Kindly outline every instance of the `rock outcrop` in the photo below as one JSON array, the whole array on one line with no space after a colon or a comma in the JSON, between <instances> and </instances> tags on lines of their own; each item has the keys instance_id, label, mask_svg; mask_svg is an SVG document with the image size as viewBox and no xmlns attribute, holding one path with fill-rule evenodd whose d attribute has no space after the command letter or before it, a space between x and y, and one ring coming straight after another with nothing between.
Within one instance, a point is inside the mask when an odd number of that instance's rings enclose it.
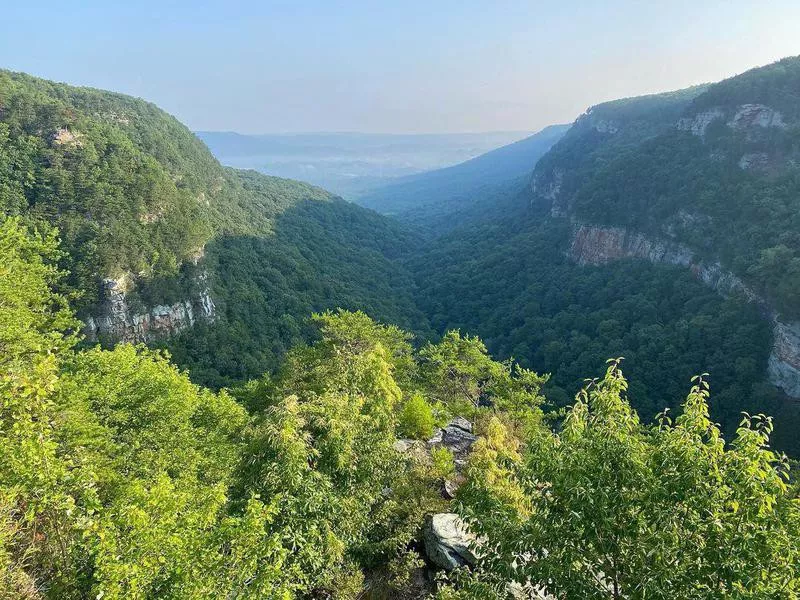
<instances>
[{"instance_id":1,"label":"rock outcrop","mask_svg":"<svg viewBox=\"0 0 800 600\"><path fill-rule=\"evenodd\" d=\"M394 449L401 453L421 457L430 455L430 451L435 448L445 448L453 454L455 464L458 470L465 465L472 447L478 438L472 432L472 424L463 417L458 416L452 419L445 427L438 429L434 435L427 441L408 439L401 439L394 443Z\"/></svg>"},{"instance_id":2,"label":"rock outcrop","mask_svg":"<svg viewBox=\"0 0 800 600\"><path fill-rule=\"evenodd\" d=\"M594 130L600 133L611 134L615 134L619 132L619 125L613 121L602 119L598 119L596 120L592 120L591 125Z\"/></svg>"},{"instance_id":3,"label":"rock outcrop","mask_svg":"<svg viewBox=\"0 0 800 600\"><path fill-rule=\"evenodd\" d=\"M705 262L696 258L690 248L670 240L651 238L643 234L618 227L604 227L588 225L580 225L575 229L568 254L571 259L582 265L600 265L624 258L638 258L655 263L676 265L688 268L702 282L724 296L739 295L758 305L764 315L772 322L774 333L773 345L768 365L768 380L793 398L800 398L800 323L785 323L780 321L779 316L768 303L734 274L723 268L719 262Z\"/></svg>"},{"instance_id":4,"label":"rock outcrop","mask_svg":"<svg viewBox=\"0 0 800 600\"><path fill-rule=\"evenodd\" d=\"M800 398L800 323L785 324L775 320L773 333L774 337L773 349L768 362L768 374L771 382L782 389L790 396L794 398Z\"/></svg>"},{"instance_id":5,"label":"rock outcrop","mask_svg":"<svg viewBox=\"0 0 800 600\"><path fill-rule=\"evenodd\" d=\"M81 138L84 136L78 132L74 132L67 128L63 127L54 132L51 137L51 141L56 145L67 146L71 145L78 147L82 146Z\"/></svg>"},{"instance_id":6,"label":"rock outcrop","mask_svg":"<svg viewBox=\"0 0 800 600\"><path fill-rule=\"evenodd\" d=\"M691 132L694 136L705 137L706 130L711 123L718 119L724 118L725 114L719 107L696 114L692 117L684 117L679 119L676 126L679 130Z\"/></svg>"},{"instance_id":7,"label":"rock outcrop","mask_svg":"<svg viewBox=\"0 0 800 600\"><path fill-rule=\"evenodd\" d=\"M745 104L738 107L736 112L727 124L731 128L737 130L748 130L757 127L763 128L776 127L781 129L786 128L786 124L781 113L767 106L760 104Z\"/></svg>"},{"instance_id":8,"label":"rock outcrop","mask_svg":"<svg viewBox=\"0 0 800 600\"><path fill-rule=\"evenodd\" d=\"M192 326L198 320L213 320L215 316L215 307L207 282L207 276L204 272L197 278L201 290L194 298L180 301L170 305L157 305L142 311L134 311L130 306L127 296L131 286L130 277L107 278L102 281L102 293L103 299L98 313L86 318L84 332L88 340L93 341L103 338L116 342L147 343L171 336Z\"/></svg>"},{"instance_id":9,"label":"rock outcrop","mask_svg":"<svg viewBox=\"0 0 800 600\"><path fill-rule=\"evenodd\" d=\"M738 131L752 131L757 128L765 128L776 127L781 129L786 128L786 124L781 113L767 106L759 104L743 104L737 108L726 123L729 128ZM697 136L704 137L708 126L715 121L726 117L726 111L719 107L701 112L693 116L680 118L676 124L677 130L688 131Z\"/></svg>"},{"instance_id":10,"label":"rock outcrop","mask_svg":"<svg viewBox=\"0 0 800 600\"><path fill-rule=\"evenodd\" d=\"M475 553L480 551L481 539L471 532L465 522L456 513L440 513L429 516L425 523L423 535L426 556L436 566L447 571L452 571L459 568L475 566L478 557ZM505 587L506 591L510 597L516 600L554 600L555 596L549 595L544 588L528 583L524 585L514 582L508 582Z\"/></svg>"},{"instance_id":11,"label":"rock outcrop","mask_svg":"<svg viewBox=\"0 0 800 600\"><path fill-rule=\"evenodd\" d=\"M631 232L624 228L616 227L600 227L581 225L574 233L569 253L571 258L582 265L600 265L619 259L631 257L645 259L655 263L665 263L689 266L692 262L692 252L686 247L666 241L654 241L639 233Z\"/></svg>"},{"instance_id":12,"label":"rock outcrop","mask_svg":"<svg viewBox=\"0 0 800 600\"><path fill-rule=\"evenodd\" d=\"M472 447L478 438L472 434L472 425L468 420L462 417L455 417L445 427L440 429L427 441L407 439L401 439L395 442L393 446L396 451L406 455L417 461L424 463L431 463L431 451L436 448L445 448L453 455L455 472L442 482L442 495L451 500L464 480L463 470L466 465Z\"/></svg>"},{"instance_id":13,"label":"rock outcrop","mask_svg":"<svg viewBox=\"0 0 800 600\"><path fill-rule=\"evenodd\" d=\"M471 533L461 518L456 513L441 513L430 516L426 521L423 534L426 554L432 563L441 568L450 571L458 568L476 563L476 557L473 550L477 541L477 537Z\"/></svg>"},{"instance_id":14,"label":"rock outcrop","mask_svg":"<svg viewBox=\"0 0 800 600\"><path fill-rule=\"evenodd\" d=\"M563 182L564 170L556 168L545 176L539 174L535 174L532 180L531 186L533 194L532 198L538 197L550 202L550 215L556 217L565 216L567 208L558 202Z\"/></svg>"},{"instance_id":15,"label":"rock outcrop","mask_svg":"<svg viewBox=\"0 0 800 600\"><path fill-rule=\"evenodd\" d=\"M457 470L461 468L465 465L472 447L477 440L476 436L472 434L472 425L468 420L462 417L456 417L449 422L445 427L440 429L426 444L430 448L444 447L452 453Z\"/></svg>"}]
</instances>

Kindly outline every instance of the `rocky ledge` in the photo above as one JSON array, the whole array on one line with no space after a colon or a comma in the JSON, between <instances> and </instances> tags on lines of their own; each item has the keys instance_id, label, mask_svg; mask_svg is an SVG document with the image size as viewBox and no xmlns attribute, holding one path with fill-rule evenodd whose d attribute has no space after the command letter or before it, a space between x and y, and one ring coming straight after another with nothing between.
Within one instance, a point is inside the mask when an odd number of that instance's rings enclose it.
<instances>
[{"instance_id":1,"label":"rocky ledge","mask_svg":"<svg viewBox=\"0 0 800 600\"><path fill-rule=\"evenodd\" d=\"M725 125L736 131L752 132L758 129L775 128L785 129L787 126L781 113L767 106L760 104L743 104L738 106ZM698 137L704 137L707 129L712 122L725 118L728 113L719 106L696 114L679 119L676 125L677 129L690 132Z\"/></svg>"},{"instance_id":2,"label":"rocky ledge","mask_svg":"<svg viewBox=\"0 0 800 600\"><path fill-rule=\"evenodd\" d=\"M477 537L471 533L462 519L456 513L438 513L428 517L424 527L424 541L426 554L432 563L441 568L450 571L468 565L475 566L476 558L474 551L477 541Z\"/></svg>"},{"instance_id":3,"label":"rocky ledge","mask_svg":"<svg viewBox=\"0 0 800 600\"><path fill-rule=\"evenodd\" d=\"M84 333L89 341L96 341L101 338L111 339L116 342L147 343L171 336L192 326L198 320L214 321L215 315L215 308L207 282L207 274L203 273L198 278L200 292L193 298L180 301L170 305L158 305L136 312L131 309L127 296L130 287L129 278L107 278L102 281L102 292L103 298L98 313L85 319Z\"/></svg>"}]
</instances>

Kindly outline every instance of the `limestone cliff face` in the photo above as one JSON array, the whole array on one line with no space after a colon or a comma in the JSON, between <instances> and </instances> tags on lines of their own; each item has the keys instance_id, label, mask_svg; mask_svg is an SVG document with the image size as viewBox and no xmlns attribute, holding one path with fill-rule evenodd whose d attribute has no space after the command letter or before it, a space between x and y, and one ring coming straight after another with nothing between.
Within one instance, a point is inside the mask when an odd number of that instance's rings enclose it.
<instances>
[{"instance_id":1,"label":"limestone cliff face","mask_svg":"<svg viewBox=\"0 0 800 600\"><path fill-rule=\"evenodd\" d=\"M773 345L768 364L768 377L771 382L793 398L800 398L800 323L784 323L766 301L757 294L738 277L725 269L717 262L709 263L696 259L690 248L669 240L651 238L641 233L618 227L602 227L583 224L576 226L568 253L571 259L582 265L600 265L624 258L636 258L658 263L682 266L690 269L698 279L722 295L727 296L737 294L756 304L773 325Z\"/></svg>"},{"instance_id":2,"label":"limestone cliff face","mask_svg":"<svg viewBox=\"0 0 800 600\"><path fill-rule=\"evenodd\" d=\"M759 128L763 129L773 127L785 129L786 124L781 113L768 106L757 104L742 104L734 112L730 113L719 107L704 111L689 117L682 117L675 126L680 130L688 131L700 137L704 137L708 126L714 121L728 117L727 126L732 129L738 131L752 132Z\"/></svg>"},{"instance_id":3,"label":"limestone cliff face","mask_svg":"<svg viewBox=\"0 0 800 600\"><path fill-rule=\"evenodd\" d=\"M773 350L768 363L769 380L782 389L790 396L794 398L800 398L800 323L785 324L775 321Z\"/></svg>"},{"instance_id":4,"label":"limestone cliff face","mask_svg":"<svg viewBox=\"0 0 800 600\"><path fill-rule=\"evenodd\" d=\"M538 174L534 174L531 184L533 194L532 198L540 197L550 203L550 215L556 217L566 216L566 207L559 200L563 181L564 171L560 169L555 169L544 177Z\"/></svg>"},{"instance_id":5,"label":"limestone cliff face","mask_svg":"<svg viewBox=\"0 0 800 600\"><path fill-rule=\"evenodd\" d=\"M127 297L130 282L126 277L103 279L103 299L99 312L85 320L84 334L91 342L103 338L110 339L116 342L147 343L173 335L190 327L199 320L213 320L215 316L215 308L207 282L207 276L204 272L198 279L199 286L201 290L194 298L183 300L170 305L157 305L138 312L131 309Z\"/></svg>"}]
</instances>

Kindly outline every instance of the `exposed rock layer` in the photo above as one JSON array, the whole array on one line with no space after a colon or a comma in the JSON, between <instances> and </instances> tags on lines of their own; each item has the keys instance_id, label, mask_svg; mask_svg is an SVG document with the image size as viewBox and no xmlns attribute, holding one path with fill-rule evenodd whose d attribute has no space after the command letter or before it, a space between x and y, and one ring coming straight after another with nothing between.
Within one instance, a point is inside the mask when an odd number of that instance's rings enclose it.
<instances>
[{"instance_id":1,"label":"exposed rock layer","mask_svg":"<svg viewBox=\"0 0 800 600\"><path fill-rule=\"evenodd\" d=\"M171 305L157 305L140 312L133 312L127 298L128 282L126 278L107 278L103 280L103 299L99 313L86 319L84 333L91 342L103 338L110 339L116 342L146 343L171 336L192 326L198 320L213 320L215 316L215 307L206 281L208 277L204 274L199 277L201 292L191 299L182 300Z\"/></svg>"}]
</instances>

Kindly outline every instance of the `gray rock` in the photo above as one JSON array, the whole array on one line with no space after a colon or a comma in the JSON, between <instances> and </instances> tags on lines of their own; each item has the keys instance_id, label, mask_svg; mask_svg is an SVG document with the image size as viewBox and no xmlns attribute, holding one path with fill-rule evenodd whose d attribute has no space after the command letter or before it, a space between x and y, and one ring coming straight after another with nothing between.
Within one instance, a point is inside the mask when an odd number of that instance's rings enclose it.
<instances>
[{"instance_id":1,"label":"gray rock","mask_svg":"<svg viewBox=\"0 0 800 600\"><path fill-rule=\"evenodd\" d=\"M736 113L728 123L728 126L735 130L750 129L755 127L766 128L772 127L784 129L788 126L784 121L781 113L767 106L760 104L743 104L738 109Z\"/></svg>"},{"instance_id":2,"label":"gray rock","mask_svg":"<svg viewBox=\"0 0 800 600\"><path fill-rule=\"evenodd\" d=\"M471 425L467 420L462 417L456 417L443 428L438 431L427 443L430 448L441 447L447 448L453 455L457 467L463 466L467 459L472 446L479 439L471 433Z\"/></svg>"},{"instance_id":3,"label":"gray rock","mask_svg":"<svg viewBox=\"0 0 800 600\"><path fill-rule=\"evenodd\" d=\"M679 130L685 131L689 131L695 136L704 137L706 130L711 123L716 120L724 117L724 112L719 108L714 108L689 117L681 118L676 125Z\"/></svg>"},{"instance_id":4,"label":"gray rock","mask_svg":"<svg viewBox=\"0 0 800 600\"><path fill-rule=\"evenodd\" d=\"M472 424L465 417L457 416L451 420L448 426L456 427L465 431L472 434Z\"/></svg>"},{"instance_id":5,"label":"gray rock","mask_svg":"<svg viewBox=\"0 0 800 600\"><path fill-rule=\"evenodd\" d=\"M207 280L207 273L201 272L195 280L200 290L195 297L181 300L171 305L159 305L148 307L142 312L136 312L128 302L128 294L135 287L133 274L127 273L117 278L106 278L102 280L102 299L96 314L86 317L84 332L88 340L95 341L101 336L117 342L147 343L174 335L192 326L200 319L210 322L214 322L216 308L210 294L210 287Z\"/></svg>"},{"instance_id":6,"label":"gray rock","mask_svg":"<svg viewBox=\"0 0 800 600\"><path fill-rule=\"evenodd\" d=\"M788 395L794 398L800 398L800 323L783 323L776 320L773 332L773 348L768 363L768 374L770 382L780 388Z\"/></svg>"},{"instance_id":7,"label":"gray rock","mask_svg":"<svg viewBox=\"0 0 800 600\"><path fill-rule=\"evenodd\" d=\"M433 515L427 519L424 531L424 541L427 557L436 565L445 570L453 570L468 565L475 565L476 557L471 548L477 543L477 537L469 531L465 523L455 513L440 513Z\"/></svg>"},{"instance_id":8,"label":"gray rock","mask_svg":"<svg viewBox=\"0 0 800 600\"><path fill-rule=\"evenodd\" d=\"M463 484L464 480L463 476L457 475L454 477L448 478L444 480L442 491L445 498L450 500L454 499L457 491L461 486Z\"/></svg>"}]
</instances>

